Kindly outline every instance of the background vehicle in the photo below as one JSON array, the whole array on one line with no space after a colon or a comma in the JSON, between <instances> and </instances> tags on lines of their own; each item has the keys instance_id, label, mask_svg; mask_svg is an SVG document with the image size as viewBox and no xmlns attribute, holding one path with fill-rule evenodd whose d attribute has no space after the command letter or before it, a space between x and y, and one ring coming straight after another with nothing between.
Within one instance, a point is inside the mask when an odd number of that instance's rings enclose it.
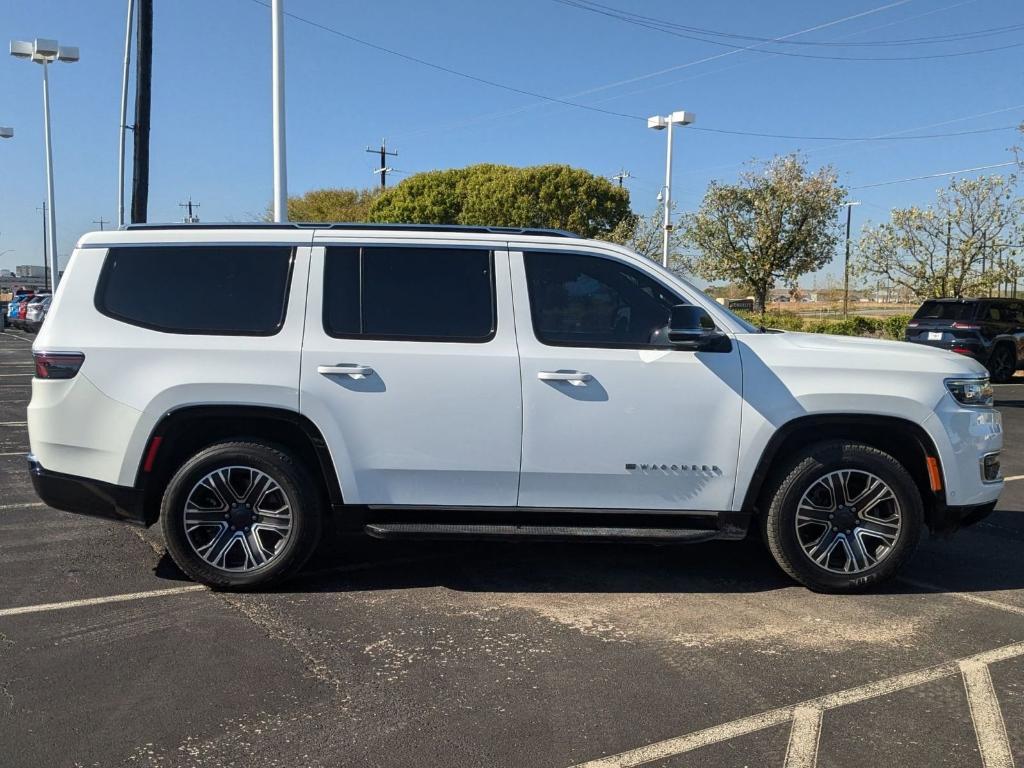
<instances>
[{"instance_id":1,"label":"background vehicle","mask_svg":"<svg viewBox=\"0 0 1024 768\"><path fill-rule=\"evenodd\" d=\"M949 350L976 359L988 368L993 382L1002 383L1010 380L1024 358L1024 301L1001 298L981 298L977 299L937 299L924 302L908 325L905 337L907 341Z\"/></svg>"},{"instance_id":2,"label":"background vehicle","mask_svg":"<svg viewBox=\"0 0 1024 768\"><path fill-rule=\"evenodd\" d=\"M87 235L79 242L33 349L37 366L28 413L31 475L38 494L52 507L150 525L160 520L171 557L193 578L220 588L247 589L295 574L316 545L325 513L376 537L567 538L687 542L741 538L756 524L783 570L813 589L843 592L862 588L890 577L911 555L924 528L948 533L991 512L1000 492L1001 423L983 367L961 355L896 342L759 331L695 287L620 246L552 231L352 224L163 228L145 225Z\"/></svg>"},{"instance_id":3,"label":"background vehicle","mask_svg":"<svg viewBox=\"0 0 1024 768\"><path fill-rule=\"evenodd\" d=\"M18 318L21 304L31 298L35 293L31 291L20 291L15 293L13 297L7 305L7 311L4 317L4 326L13 325Z\"/></svg>"},{"instance_id":4,"label":"background vehicle","mask_svg":"<svg viewBox=\"0 0 1024 768\"><path fill-rule=\"evenodd\" d=\"M48 294L39 296L28 304L26 312L25 330L32 332L37 332L42 325L49 308L52 301L52 296Z\"/></svg>"},{"instance_id":5,"label":"background vehicle","mask_svg":"<svg viewBox=\"0 0 1024 768\"><path fill-rule=\"evenodd\" d=\"M41 304L48 294L39 294L37 293L22 300L19 304L17 317L13 319L13 325L22 330L30 330L31 324L28 313L30 307Z\"/></svg>"}]
</instances>

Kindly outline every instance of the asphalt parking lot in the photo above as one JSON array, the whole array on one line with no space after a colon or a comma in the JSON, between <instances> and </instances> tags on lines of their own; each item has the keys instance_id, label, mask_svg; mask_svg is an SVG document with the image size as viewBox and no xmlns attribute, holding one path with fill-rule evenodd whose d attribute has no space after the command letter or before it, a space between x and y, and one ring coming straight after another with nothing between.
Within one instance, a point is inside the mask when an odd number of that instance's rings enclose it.
<instances>
[{"instance_id":1,"label":"asphalt parking lot","mask_svg":"<svg viewBox=\"0 0 1024 768\"><path fill-rule=\"evenodd\" d=\"M160 534L48 510L34 495L26 470L25 408L30 396L30 337L10 330L0 335L0 766L578 766L976 766L1006 768L1024 760L1024 383L996 388L1008 438L1002 462L1008 482L996 515L948 540L926 539L905 577L875 595L819 596L787 581L756 541L682 546L398 544L335 536L326 542L302 578L270 594L215 594L184 579L163 552Z\"/></svg>"}]
</instances>

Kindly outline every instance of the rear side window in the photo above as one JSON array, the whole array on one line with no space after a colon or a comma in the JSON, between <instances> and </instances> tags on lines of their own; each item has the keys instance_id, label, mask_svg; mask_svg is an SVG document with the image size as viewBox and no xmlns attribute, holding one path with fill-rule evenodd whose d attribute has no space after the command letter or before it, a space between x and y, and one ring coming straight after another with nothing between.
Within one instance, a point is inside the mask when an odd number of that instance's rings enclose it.
<instances>
[{"instance_id":1,"label":"rear side window","mask_svg":"<svg viewBox=\"0 0 1024 768\"><path fill-rule=\"evenodd\" d=\"M955 321L973 320L978 306L976 302L952 302L926 301L918 310L913 318L917 319Z\"/></svg>"},{"instance_id":2,"label":"rear side window","mask_svg":"<svg viewBox=\"0 0 1024 768\"><path fill-rule=\"evenodd\" d=\"M331 336L401 340L483 342L493 338L496 326L492 253L487 250L466 248L372 247L329 247L326 253L323 308L324 329Z\"/></svg>"},{"instance_id":3,"label":"rear side window","mask_svg":"<svg viewBox=\"0 0 1024 768\"><path fill-rule=\"evenodd\" d=\"M190 246L119 247L110 249L105 261L96 294L96 308L105 315L132 324L164 332L190 334L267 336L275 334L282 326L285 316L292 261L292 248L285 246L241 246L196 245Z\"/></svg>"}]
</instances>

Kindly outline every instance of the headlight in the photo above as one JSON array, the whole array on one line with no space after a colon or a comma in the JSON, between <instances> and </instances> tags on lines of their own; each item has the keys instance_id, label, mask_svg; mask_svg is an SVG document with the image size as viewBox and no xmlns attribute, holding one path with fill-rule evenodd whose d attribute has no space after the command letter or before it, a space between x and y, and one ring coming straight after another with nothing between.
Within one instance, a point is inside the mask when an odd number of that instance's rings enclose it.
<instances>
[{"instance_id":1,"label":"headlight","mask_svg":"<svg viewBox=\"0 0 1024 768\"><path fill-rule=\"evenodd\" d=\"M993 405L994 397L993 389L988 378L958 379L948 379L945 383L950 393L959 403L969 406L980 406L987 407Z\"/></svg>"}]
</instances>

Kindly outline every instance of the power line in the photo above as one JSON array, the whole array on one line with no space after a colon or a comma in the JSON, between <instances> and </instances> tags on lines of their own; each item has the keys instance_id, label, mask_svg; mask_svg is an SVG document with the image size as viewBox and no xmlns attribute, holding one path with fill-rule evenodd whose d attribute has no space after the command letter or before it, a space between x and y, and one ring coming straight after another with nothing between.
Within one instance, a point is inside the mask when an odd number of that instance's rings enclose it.
<instances>
[{"instance_id":1,"label":"power line","mask_svg":"<svg viewBox=\"0 0 1024 768\"><path fill-rule=\"evenodd\" d=\"M942 35L900 39L850 42L837 41L809 41L781 40L756 36L725 32L708 28L689 26L613 7L589 0L553 0L562 4L608 15L627 17L659 26L700 35L706 35L764 43L770 43L811 47L889 47L907 45L924 45L994 36L1024 29L1024 24L1017 24L1000 27L993 27L967 32L951 33Z\"/></svg>"},{"instance_id":2,"label":"power line","mask_svg":"<svg viewBox=\"0 0 1024 768\"><path fill-rule=\"evenodd\" d=\"M879 182L870 184L849 187L850 190L856 190L872 188L890 185L899 183L943 177L978 171L1017 165L1014 161L986 165L952 171L942 172Z\"/></svg>"},{"instance_id":3,"label":"power line","mask_svg":"<svg viewBox=\"0 0 1024 768\"><path fill-rule=\"evenodd\" d=\"M641 20L648 17L632 17L628 13L580 0L552 0L563 5L613 18L626 23L654 30L677 37L706 43L730 49L734 52L747 51L777 56L823 60L873 62L912 61L950 58L994 52L1024 46L1024 42L1013 43L1005 45L965 51L907 56L839 56L803 53L773 49L769 50L758 47L771 43L782 43L786 41L775 39L763 39L749 46L741 46L691 34L685 34L670 28L664 22L654 23Z\"/></svg>"},{"instance_id":4,"label":"power line","mask_svg":"<svg viewBox=\"0 0 1024 768\"><path fill-rule=\"evenodd\" d=\"M548 95L480 77L397 51L356 37L320 23L287 11L285 15L300 22L358 44L440 71L493 87L553 103L613 116L639 121L647 121L645 116L619 112ZM882 136L852 137L782 134L714 128L705 126L691 126L691 130L731 135L797 140L848 141L881 141L893 138ZM1015 130L1017 126L1009 126L971 131L897 137L901 139L929 139L1005 130ZM788 37L832 25L897 5L903 4L910 0L901 0L895 3L784 36ZM676 67L618 83L631 82L667 72L681 67ZM255 4L268 8L269 4L263 0L249 0ZM731 51L713 58L729 55L739 51Z\"/></svg>"},{"instance_id":5,"label":"power line","mask_svg":"<svg viewBox=\"0 0 1024 768\"><path fill-rule=\"evenodd\" d=\"M99 225L101 231L104 231L104 225L110 221L105 219L102 216L98 219L91 222Z\"/></svg>"}]
</instances>

